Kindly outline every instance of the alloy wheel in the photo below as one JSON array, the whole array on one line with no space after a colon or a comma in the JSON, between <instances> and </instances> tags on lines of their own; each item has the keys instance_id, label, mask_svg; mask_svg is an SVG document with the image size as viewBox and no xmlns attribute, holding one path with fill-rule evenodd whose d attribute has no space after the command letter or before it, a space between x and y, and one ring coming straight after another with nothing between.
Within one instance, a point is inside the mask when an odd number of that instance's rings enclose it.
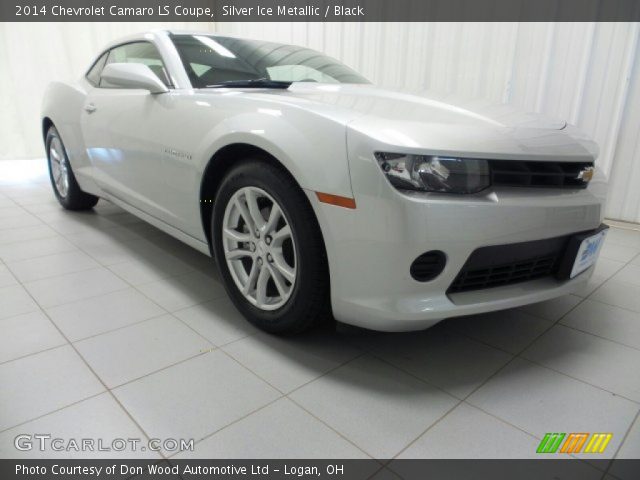
<instances>
[{"instance_id":1,"label":"alloy wheel","mask_svg":"<svg viewBox=\"0 0 640 480\"><path fill-rule=\"evenodd\" d=\"M260 188L249 186L237 190L227 204L224 212L222 235L222 244L226 262L235 284L246 300L259 309L269 311L282 307L292 295L298 272L295 240L288 220L283 210L273 197Z\"/></svg>"},{"instance_id":2,"label":"alloy wheel","mask_svg":"<svg viewBox=\"0 0 640 480\"><path fill-rule=\"evenodd\" d=\"M66 198L69 188L69 169L65 153L61 142L59 138L56 136L51 139L49 147L49 159L52 177L53 178L56 189L61 197Z\"/></svg>"}]
</instances>

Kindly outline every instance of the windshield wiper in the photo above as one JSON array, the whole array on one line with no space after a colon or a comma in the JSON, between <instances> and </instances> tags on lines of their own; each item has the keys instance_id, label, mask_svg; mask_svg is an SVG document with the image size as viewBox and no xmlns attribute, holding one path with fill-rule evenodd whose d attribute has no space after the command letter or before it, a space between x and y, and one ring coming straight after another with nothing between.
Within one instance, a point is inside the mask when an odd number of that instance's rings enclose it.
<instances>
[{"instance_id":1,"label":"windshield wiper","mask_svg":"<svg viewBox=\"0 0 640 480\"><path fill-rule=\"evenodd\" d=\"M262 88L285 89L289 87L292 82L272 80L265 78L259 78L257 79L233 80L218 83L206 86L205 88Z\"/></svg>"}]
</instances>

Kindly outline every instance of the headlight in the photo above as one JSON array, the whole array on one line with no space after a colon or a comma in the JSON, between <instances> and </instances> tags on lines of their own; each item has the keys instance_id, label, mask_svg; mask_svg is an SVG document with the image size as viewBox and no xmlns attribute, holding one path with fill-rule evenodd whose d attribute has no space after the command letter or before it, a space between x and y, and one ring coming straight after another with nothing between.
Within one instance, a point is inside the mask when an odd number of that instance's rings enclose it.
<instances>
[{"instance_id":1,"label":"headlight","mask_svg":"<svg viewBox=\"0 0 640 480\"><path fill-rule=\"evenodd\" d=\"M490 173L488 161L480 159L470 159L434 156L411 155L376 152L375 155L380 167L392 185L399 189L434 192L469 194L478 192L490 186Z\"/></svg>"}]
</instances>

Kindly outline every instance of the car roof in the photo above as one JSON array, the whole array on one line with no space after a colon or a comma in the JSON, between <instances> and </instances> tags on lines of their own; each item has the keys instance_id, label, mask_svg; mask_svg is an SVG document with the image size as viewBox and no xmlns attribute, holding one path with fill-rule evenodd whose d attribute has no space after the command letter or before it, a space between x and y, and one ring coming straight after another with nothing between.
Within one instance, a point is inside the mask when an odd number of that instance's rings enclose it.
<instances>
[{"instance_id":1,"label":"car roof","mask_svg":"<svg viewBox=\"0 0 640 480\"><path fill-rule=\"evenodd\" d=\"M202 35L222 37L239 38L235 35L228 35L226 34L222 35L206 30L191 30L169 29L155 29L119 37L105 44L100 51L102 52L113 47L121 44L139 40L152 40L155 36L162 35L168 35L172 34L181 35Z\"/></svg>"},{"instance_id":2,"label":"car roof","mask_svg":"<svg viewBox=\"0 0 640 480\"><path fill-rule=\"evenodd\" d=\"M163 30L166 32L170 34L183 35L203 35L203 34L211 36L224 36L213 32L205 30L186 30L174 29L170 29L168 30Z\"/></svg>"}]
</instances>

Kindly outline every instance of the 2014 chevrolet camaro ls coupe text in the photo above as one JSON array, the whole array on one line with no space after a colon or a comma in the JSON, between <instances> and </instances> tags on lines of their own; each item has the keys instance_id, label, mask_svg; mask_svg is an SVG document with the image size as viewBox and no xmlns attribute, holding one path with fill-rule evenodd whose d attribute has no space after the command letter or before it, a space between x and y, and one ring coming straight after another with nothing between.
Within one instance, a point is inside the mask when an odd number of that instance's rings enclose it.
<instances>
[{"instance_id":1,"label":"2014 chevrolet camaro ls coupe text","mask_svg":"<svg viewBox=\"0 0 640 480\"><path fill-rule=\"evenodd\" d=\"M464 102L442 97L406 94L380 89L340 62L307 48L205 34L160 31L132 36L107 46L77 83L51 83L44 100L42 125L54 193L65 209L91 209L102 196L208 255L214 256L226 289L238 309L253 323L270 332L301 331L332 315L343 322L380 330L396 331L426 328L444 318L521 306L579 290L590 278L607 228L602 222L606 183L594 166L598 147L571 125L481 102Z\"/></svg>"}]
</instances>

